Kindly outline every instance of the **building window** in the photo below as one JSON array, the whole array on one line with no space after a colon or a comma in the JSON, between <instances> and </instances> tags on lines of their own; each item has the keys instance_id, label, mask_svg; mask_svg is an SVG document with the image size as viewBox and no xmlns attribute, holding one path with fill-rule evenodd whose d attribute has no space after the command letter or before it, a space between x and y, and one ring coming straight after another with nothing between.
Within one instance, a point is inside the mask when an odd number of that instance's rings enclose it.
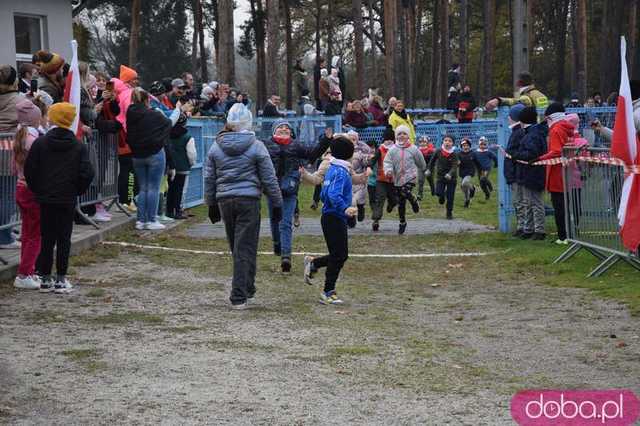
<instances>
[{"instance_id":1,"label":"building window","mask_svg":"<svg viewBox=\"0 0 640 426\"><path fill-rule=\"evenodd\" d=\"M25 15L14 15L14 21L16 52L17 61L30 61L33 53L44 48L44 39L45 19L44 17Z\"/></svg>"}]
</instances>

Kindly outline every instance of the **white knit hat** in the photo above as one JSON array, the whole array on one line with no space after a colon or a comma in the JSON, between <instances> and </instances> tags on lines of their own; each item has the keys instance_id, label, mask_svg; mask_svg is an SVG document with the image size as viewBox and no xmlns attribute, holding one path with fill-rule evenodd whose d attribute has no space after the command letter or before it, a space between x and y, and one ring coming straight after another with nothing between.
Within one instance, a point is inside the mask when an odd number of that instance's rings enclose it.
<instances>
[{"instance_id":1,"label":"white knit hat","mask_svg":"<svg viewBox=\"0 0 640 426\"><path fill-rule=\"evenodd\" d=\"M250 130L252 126L253 117L251 112L244 104L240 103L235 103L229 110L227 117L227 123L232 126L238 131L246 130Z\"/></svg>"},{"instance_id":2,"label":"white knit hat","mask_svg":"<svg viewBox=\"0 0 640 426\"><path fill-rule=\"evenodd\" d=\"M404 133L408 135L411 135L409 127L405 125L400 125L396 127L395 132L396 138L400 133Z\"/></svg>"}]
</instances>

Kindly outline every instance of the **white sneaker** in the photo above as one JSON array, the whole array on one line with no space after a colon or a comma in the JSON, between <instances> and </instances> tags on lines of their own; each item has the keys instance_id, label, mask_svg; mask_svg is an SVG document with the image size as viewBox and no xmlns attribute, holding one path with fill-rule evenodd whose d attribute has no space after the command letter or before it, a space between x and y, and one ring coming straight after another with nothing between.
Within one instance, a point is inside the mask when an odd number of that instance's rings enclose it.
<instances>
[{"instance_id":1,"label":"white sneaker","mask_svg":"<svg viewBox=\"0 0 640 426\"><path fill-rule=\"evenodd\" d=\"M0 249L7 249L11 250L15 249L19 249L21 248L21 244L20 242L16 240L11 243L7 244L2 244L0 245Z\"/></svg>"},{"instance_id":2,"label":"white sneaker","mask_svg":"<svg viewBox=\"0 0 640 426\"><path fill-rule=\"evenodd\" d=\"M54 293L59 294L65 294L69 293L73 291L73 287L67 279L65 278L66 279L62 282L56 282L54 285Z\"/></svg>"},{"instance_id":3,"label":"white sneaker","mask_svg":"<svg viewBox=\"0 0 640 426\"><path fill-rule=\"evenodd\" d=\"M30 276L22 278L16 277L14 281L14 287L19 289L34 290L40 289L40 282L35 280Z\"/></svg>"},{"instance_id":4,"label":"white sneaker","mask_svg":"<svg viewBox=\"0 0 640 426\"><path fill-rule=\"evenodd\" d=\"M137 222L136 220L135 229L140 230L144 230L146 228L145 223L138 221Z\"/></svg>"},{"instance_id":5,"label":"white sneaker","mask_svg":"<svg viewBox=\"0 0 640 426\"><path fill-rule=\"evenodd\" d=\"M112 220L113 219L109 216L102 213L96 213L95 215L90 218L96 222L108 222Z\"/></svg>"},{"instance_id":6,"label":"white sneaker","mask_svg":"<svg viewBox=\"0 0 640 426\"><path fill-rule=\"evenodd\" d=\"M567 245L569 244L568 240L564 239L566 240L557 239L555 242L555 244L562 245Z\"/></svg>"},{"instance_id":7,"label":"white sneaker","mask_svg":"<svg viewBox=\"0 0 640 426\"><path fill-rule=\"evenodd\" d=\"M153 222L146 223L144 226L144 229L151 230L161 230L166 229L165 225L164 225L157 221Z\"/></svg>"},{"instance_id":8,"label":"white sneaker","mask_svg":"<svg viewBox=\"0 0 640 426\"><path fill-rule=\"evenodd\" d=\"M320 300L319 300L321 304L330 305L342 304L343 302L342 300L338 298L337 294L335 292L330 292L329 294L322 292L320 296Z\"/></svg>"},{"instance_id":9,"label":"white sneaker","mask_svg":"<svg viewBox=\"0 0 640 426\"><path fill-rule=\"evenodd\" d=\"M249 309L249 305L248 302L245 302L241 304L235 304L237 305L232 304L231 307L232 310L245 310Z\"/></svg>"},{"instance_id":10,"label":"white sneaker","mask_svg":"<svg viewBox=\"0 0 640 426\"><path fill-rule=\"evenodd\" d=\"M304 280L306 284L311 285L313 284L312 279L313 278L312 263L314 258L310 256L305 256L304 259Z\"/></svg>"},{"instance_id":11,"label":"white sneaker","mask_svg":"<svg viewBox=\"0 0 640 426\"><path fill-rule=\"evenodd\" d=\"M169 223L174 221L174 219L165 215L161 215L163 216L157 216L157 221L164 222L165 222Z\"/></svg>"}]
</instances>

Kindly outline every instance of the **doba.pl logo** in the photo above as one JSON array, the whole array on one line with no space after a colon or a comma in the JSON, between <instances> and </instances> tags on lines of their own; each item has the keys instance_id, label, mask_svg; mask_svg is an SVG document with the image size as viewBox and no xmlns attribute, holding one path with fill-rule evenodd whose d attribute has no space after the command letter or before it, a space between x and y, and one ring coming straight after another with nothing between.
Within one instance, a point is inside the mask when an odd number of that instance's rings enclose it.
<instances>
[{"instance_id":1,"label":"doba.pl logo","mask_svg":"<svg viewBox=\"0 0 640 426\"><path fill-rule=\"evenodd\" d=\"M590 391L568 390L525 390L517 393L511 400L511 416L521 426L545 426L549 425L580 426L602 425L611 426L625 426L633 424L640 416L640 401L631 390L606 390Z\"/></svg>"}]
</instances>

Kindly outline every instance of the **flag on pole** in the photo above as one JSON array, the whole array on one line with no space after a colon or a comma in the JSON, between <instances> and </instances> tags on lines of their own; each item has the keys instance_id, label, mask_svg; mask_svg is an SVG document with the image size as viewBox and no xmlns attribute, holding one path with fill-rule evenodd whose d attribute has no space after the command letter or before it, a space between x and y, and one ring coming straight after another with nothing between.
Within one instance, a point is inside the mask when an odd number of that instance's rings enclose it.
<instances>
[{"instance_id":1,"label":"flag on pole","mask_svg":"<svg viewBox=\"0 0 640 426\"><path fill-rule=\"evenodd\" d=\"M72 58L69 71L66 80L64 94L64 101L75 105L76 109L76 115L71 129L76 135L78 139L82 139L82 127L80 124L80 109L81 91L80 76L78 64L77 44L76 40L71 40Z\"/></svg>"},{"instance_id":2,"label":"flag on pole","mask_svg":"<svg viewBox=\"0 0 640 426\"><path fill-rule=\"evenodd\" d=\"M626 60L626 39L621 36L621 79L610 155L623 161L630 172L625 175L618 214L621 235L624 246L631 251L636 251L640 243L640 178L637 172L640 161L640 142L635 129L633 117L633 110L630 85Z\"/></svg>"}]
</instances>

